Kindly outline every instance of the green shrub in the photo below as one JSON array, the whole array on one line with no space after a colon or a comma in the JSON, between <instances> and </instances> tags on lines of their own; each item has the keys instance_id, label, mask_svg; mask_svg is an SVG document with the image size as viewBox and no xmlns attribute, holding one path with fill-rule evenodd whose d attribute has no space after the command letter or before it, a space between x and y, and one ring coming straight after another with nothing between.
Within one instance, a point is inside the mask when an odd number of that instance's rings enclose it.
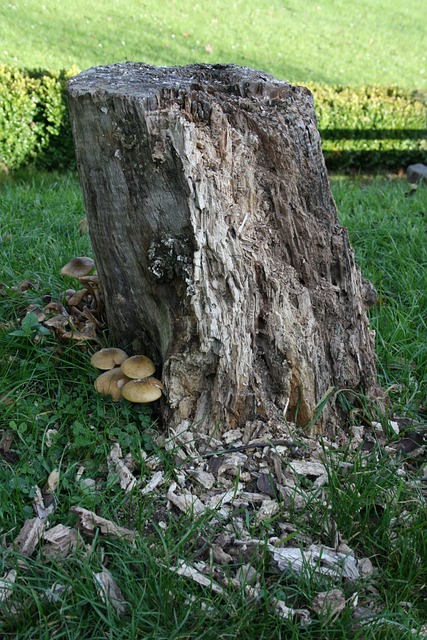
<instances>
[{"instance_id":1,"label":"green shrub","mask_svg":"<svg viewBox=\"0 0 427 640\"><path fill-rule=\"evenodd\" d=\"M6 65L0 65L0 162L6 169L14 169L33 163L41 167L61 169L73 164L74 156L65 93L65 88L67 80L77 73L76 69L54 73L43 70L22 70Z\"/></svg>"},{"instance_id":2,"label":"green shrub","mask_svg":"<svg viewBox=\"0 0 427 640\"><path fill-rule=\"evenodd\" d=\"M310 84L309 88L313 93L325 160L329 168L344 170L349 169L397 168L411 163L427 161L427 93L404 90L394 87L365 86L357 88L319 84Z\"/></svg>"},{"instance_id":3,"label":"green shrub","mask_svg":"<svg viewBox=\"0 0 427 640\"><path fill-rule=\"evenodd\" d=\"M309 87L315 96L315 104L326 162L329 168L342 171L351 170L371 170L379 168L397 169L411 163L427 161L426 115L427 105L427 94L413 92L393 87L381 87L369 86L354 88L311 83ZM0 65L0 165L12 170L32 163L47 169L63 169L74 165L74 154L66 98L66 84L69 78L77 73L77 69L55 73L43 70L21 70L5 65Z\"/></svg>"}]
</instances>

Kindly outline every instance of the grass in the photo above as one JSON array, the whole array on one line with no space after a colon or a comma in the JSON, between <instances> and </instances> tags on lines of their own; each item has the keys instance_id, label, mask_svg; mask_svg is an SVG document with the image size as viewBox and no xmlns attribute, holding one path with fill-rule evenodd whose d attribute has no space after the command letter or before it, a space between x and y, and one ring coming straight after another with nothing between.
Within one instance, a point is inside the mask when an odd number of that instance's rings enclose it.
<instances>
[{"instance_id":1,"label":"grass","mask_svg":"<svg viewBox=\"0 0 427 640\"><path fill-rule=\"evenodd\" d=\"M138 490L126 495L106 466L107 455L115 441L137 461L140 480L148 480L152 473L143 452L162 457L167 485L178 478L173 456L158 447L150 413L145 409L107 402L95 393L87 353L75 345L60 347L49 335L38 341L36 331L26 336L13 334L29 303L43 302L50 293L56 297L66 287L59 268L72 256L90 253L89 240L77 223L84 216L77 176L37 174L2 179L0 207L0 259L2 265L0 303L0 428L14 439L9 455L0 460L0 534L2 542L0 577L13 567L19 573L14 592L15 610L3 602L1 638L39 639L201 639L228 638L387 639L422 638L421 628L427 621L426 597L427 515L417 479L421 464L415 460L402 473L402 458L376 447L368 454L356 454L348 448L324 451L328 464L328 485L311 489L303 477L296 489L297 494L311 496L304 511L286 505L266 524L259 524L250 510L235 511L229 525L238 537L238 520L243 521L253 537L263 542L249 560L261 577L257 599L249 602L244 587L235 588L230 581L234 566L224 565L221 581L226 593L218 594L170 571L181 558L193 563L201 560L201 549L215 540L221 526L210 514L197 517L170 514L163 492L143 496ZM407 183L382 177L352 180L338 177L331 182L343 224L347 226L364 274L372 280L380 292L379 303L371 310L371 320L376 330L380 380L389 390L395 413L425 420L419 406L426 403L427 378L425 296L427 188L421 187L409 198ZM370 625L356 627L349 604L337 618L312 614L312 624L304 628L298 619L283 619L274 614L274 599L285 600L288 606L310 610L314 594L337 586L335 582L315 574L309 567L300 575L275 573L265 544L272 533L283 537L279 524L283 519L296 525L295 542L302 545L306 538L331 546L335 528L360 557L370 557L376 573L355 583L340 584L348 601L355 592L370 618ZM69 508L76 504L139 532L134 545L122 539L110 540L96 535L89 547L64 560L43 560L38 551L28 559L7 549L26 519L33 517L34 486L42 487L54 468L61 470L56 509L49 524L74 525L75 519ZM100 597L92 575L108 567L128 604L123 616ZM25 291L11 288L28 279L33 287Z\"/></svg>"},{"instance_id":2,"label":"grass","mask_svg":"<svg viewBox=\"0 0 427 640\"><path fill-rule=\"evenodd\" d=\"M0 5L0 63L10 63L23 67L46 67L53 70L77 65L80 69L127 60L141 61L161 65L187 64L193 62L230 62L259 68L293 82L319 81L357 86L363 84L398 84L405 88L422 88L426 86L427 70L427 7L416 0L408 0L403 4L397 0L361 0L356 3L349 0L308 0L302 3L297 0L236 0L230 3L225 0L212 0L209 4L192 0L128 0L125 5L117 0L97 1L88 4L80 0L60 4L55 0L45 0L44 5L35 0L16 0Z\"/></svg>"}]
</instances>

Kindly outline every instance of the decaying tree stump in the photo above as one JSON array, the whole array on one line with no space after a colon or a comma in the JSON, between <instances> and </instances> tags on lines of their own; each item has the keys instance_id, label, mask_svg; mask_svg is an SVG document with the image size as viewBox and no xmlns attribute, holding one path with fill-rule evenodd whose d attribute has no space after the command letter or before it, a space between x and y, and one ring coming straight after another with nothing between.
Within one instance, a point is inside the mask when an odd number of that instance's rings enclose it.
<instances>
[{"instance_id":1,"label":"decaying tree stump","mask_svg":"<svg viewBox=\"0 0 427 640\"><path fill-rule=\"evenodd\" d=\"M303 426L315 417L316 405L330 387L377 391L373 339L365 313L373 288L361 279L346 232L339 224L322 155L312 96L307 89L289 85L261 72L235 66L213 65L160 68L132 62L90 69L69 81L69 101L77 158L94 255L103 286L109 326L120 346L152 356L161 371L167 394L161 413L171 427L187 420L197 432L226 431L254 421L292 420ZM327 403L317 426L330 434L341 424L338 409Z\"/></svg>"}]
</instances>

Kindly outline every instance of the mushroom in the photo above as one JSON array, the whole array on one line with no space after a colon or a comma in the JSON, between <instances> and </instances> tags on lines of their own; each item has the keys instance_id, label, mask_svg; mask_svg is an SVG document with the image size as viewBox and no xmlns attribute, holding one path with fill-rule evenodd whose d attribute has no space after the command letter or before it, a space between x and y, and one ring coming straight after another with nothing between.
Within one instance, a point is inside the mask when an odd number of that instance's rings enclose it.
<instances>
[{"instance_id":1,"label":"mushroom","mask_svg":"<svg viewBox=\"0 0 427 640\"><path fill-rule=\"evenodd\" d=\"M160 398L162 394L163 386L160 381L152 377L141 379L133 379L123 385L121 391L121 396L131 402L144 404L152 402Z\"/></svg>"},{"instance_id":2,"label":"mushroom","mask_svg":"<svg viewBox=\"0 0 427 640\"><path fill-rule=\"evenodd\" d=\"M88 275L94 266L94 261L89 257L82 256L84 257L76 257L71 259L61 270L61 275L64 275L75 278L80 278Z\"/></svg>"},{"instance_id":3,"label":"mushroom","mask_svg":"<svg viewBox=\"0 0 427 640\"><path fill-rule=\"evenodd\" d=\"M86 296L88 292L86 288L78 291L74 291L74 293L67 297L67 304L70 306L76 306L80 304L85 296Z\"/></svg>"},{"instance_id":4,"label":"mushroom","mask_svg":"<svg viewBox=\"0 0 427 640\"><path fill-rule=\"evenodd\" d=\"M121 389L125 383L129 380L122 372L119 367L115 367L115 368L105 371L97 377L94 383L94 386L97 392L106 395L111 395L113 402L116 402L120 400L122 396Z\"/></svg>"},{"instance_id":5,"label":"mushroom","mask_svg":"<svg viewBox=\"0 0 427 640\"><path fill-rule=\"evenodd\" d=\"M146 356L142 355L136 355L131 357L130 357L121 364L121 369L124 374L128 377L134 379L140 379L147 378L152 375L155 371L155 366L151 359Z\"/></svg>"},{"instance_id":6,"label":"mushroom","mask_svg":"<svg viewBox=\"0 0 427 640\"><path fill-rule=\"evenodd\" d=\"M90 360L91 364L95 367L102 370L107 370L112 369L118 365L120 365L129 358L126 352L121 349L115 348L104 348L99 351L93 354Z\"/></svg>"}]
</instances>

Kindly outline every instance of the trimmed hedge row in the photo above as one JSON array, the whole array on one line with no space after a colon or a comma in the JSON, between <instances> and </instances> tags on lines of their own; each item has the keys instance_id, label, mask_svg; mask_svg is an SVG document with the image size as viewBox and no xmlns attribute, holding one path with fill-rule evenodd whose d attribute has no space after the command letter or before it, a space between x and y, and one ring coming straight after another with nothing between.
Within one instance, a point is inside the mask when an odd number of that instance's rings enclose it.
<instances>
[{"instance_id":1,"label":"trimmed hedge row","mask_svg":"<svg viewBox=\"0 0 427 640\"><path fill-rule=\"evenodd\" d=\"M0 65L0 165L5 169L15 169L30 164L49 169L61 169L69 167L75 161L65 91L67 81L79 71L75 68L57 73L52 73L46 70L22 70L6 65Z\"/></svg>"},{"instance_id":2,"label":"trimmed hedge row","mask_svg":"<svg viewBox=\"0 0 427 640\"><path fill-rule=\"evenodd\" d=\"M339 170L389 168L395 169L410 163L427 162L427 140L426 136L427 94L407 91L392 87L386 88L371 86L356 88L310 83L308 86L315 96L315 105L325 158L329 168ZM49 169L63 169L74 165L74 156L65 89L68 79L78 72L77 68L54 73L44 70L22 70L6 65L0 65L0 169L14 169L30 164Z\"/></svg>"},{"instance_id":3,"label":"trimmed hedge row","mask_svg":"<svg viewBox=\"0 0 427 640\"><path fill-rule=\"evenodd\" d=\"M338 85L310 84L309 88L314 94L318 125L321 134L323 151L328 167L333 169L398 168L417 162L427 162L427 92L420 92L404 90L394 87L362 86L357 89Z\"/></svg>"}]
</instances>

